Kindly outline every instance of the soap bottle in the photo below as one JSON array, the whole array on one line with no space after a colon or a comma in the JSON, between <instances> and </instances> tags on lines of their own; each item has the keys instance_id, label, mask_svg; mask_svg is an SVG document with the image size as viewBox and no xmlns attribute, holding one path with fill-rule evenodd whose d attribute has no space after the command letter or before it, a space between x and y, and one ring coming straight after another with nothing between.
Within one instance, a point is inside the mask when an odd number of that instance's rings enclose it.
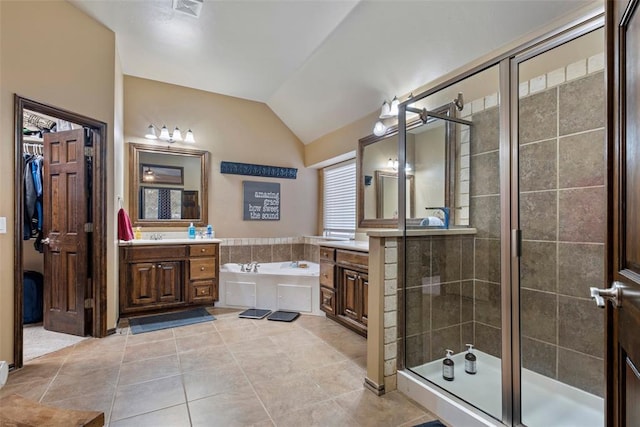
<instances>
[{"instance_id":1,"label":"soap bottle","mask_svg":"<svg viewBox=\"0 0 640 427\"><path fill-rule=\"evenodd\" d=\"M443 378L448 381L453 381L454 379L454 361L450 358L453 353L453 351L448 349L446 351L446 356L444 360L443 361Z\"/></svg>"},{"instance_id":2,"label":"soap bottle","mask_svg":"<svg viewBox=\"0 0 640 427\"><path fill-rule=\"evenodd\" d=\"M140 227L136 227L134 233L134 237L137 241L138 240L142 239L142 232Z\"/></svg>"},{"instance_id":3,"label":"soap bottle","mask_svg":"<svg viewBox=\"0 0 640 427\"><path fill-rule=\"evenodd\" d=\"M206 233L206 237L209 239L212 239L214 236L213 232L213 228L211 224L207 225Z\"/></svg>"},{"instance_id":4,"label":"soap bottle","mask_svg":"<svg viewBox=\"0 0 640 427\"><path fill-rule=\"evenodd\" d=\"M191 239L195 239L196 237L196 230L192 222L189 226L188 229L188 238Z\"/></svg>"},{"instance_id":5,"label":"soap bottle","mask_svg":"<svg viewBox=\"0 0 640 427\"><path fill-rule=\"evenodd\" d=\"M473 350L473 345L471 344L467 344L465 345L469 348L465 356L465 372L473 375L477 373L476 361L476 357L472 350Z\"/></svg>"}]
</instances>

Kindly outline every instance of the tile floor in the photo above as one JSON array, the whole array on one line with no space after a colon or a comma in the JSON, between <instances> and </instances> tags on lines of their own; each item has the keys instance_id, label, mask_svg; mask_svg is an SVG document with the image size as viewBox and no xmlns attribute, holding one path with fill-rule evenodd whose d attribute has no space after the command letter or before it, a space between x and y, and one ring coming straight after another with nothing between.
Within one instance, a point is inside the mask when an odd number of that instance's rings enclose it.
<instances>
[{"instance_id":1,"label":"tile floor","mask_svg":"<svg viewBox=\"0 0 640 427\"><path fill-rule=\"evenodd\" d=\"M365 373L366 339L323 317L303 316L292 323L239 319L236 313L215 313L216 321L131 336L126 326L107 338L85 340L73 346L30 361L23 369L11 373L7 384L0 392L0 396L15 393L54 406L103 411L109 426L360 426L411 426L435 419L432 415L397 391L378 397L363 387Z\"/></svg>"}]
</instances>

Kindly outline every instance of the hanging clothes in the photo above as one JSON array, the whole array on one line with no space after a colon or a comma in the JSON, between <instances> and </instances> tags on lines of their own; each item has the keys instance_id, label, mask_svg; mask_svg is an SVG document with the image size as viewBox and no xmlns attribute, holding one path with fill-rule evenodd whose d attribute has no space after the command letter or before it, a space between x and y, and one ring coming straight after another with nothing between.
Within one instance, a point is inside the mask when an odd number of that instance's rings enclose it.
<instances>
[{"instance_id":1,"label":"hanging clothes","mask_svg":"<svg viewBox=\"0 0 640 427\"><path fill-rule=\"evenodd\" d=\"M43 251L42 241L43 237L43 175L43 157L38 154L34 154L24 153L24 214L23 239L28 240L36 236L34 246L39 252Z\"/></svg>"}]
</instances>

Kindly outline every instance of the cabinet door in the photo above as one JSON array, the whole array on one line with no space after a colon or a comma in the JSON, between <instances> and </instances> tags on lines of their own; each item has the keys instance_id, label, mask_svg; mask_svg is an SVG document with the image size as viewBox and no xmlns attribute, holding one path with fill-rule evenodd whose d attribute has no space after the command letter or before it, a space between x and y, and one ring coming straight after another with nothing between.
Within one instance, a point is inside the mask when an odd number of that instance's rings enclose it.
<instances>
[{"instance_id":1,"label":"cabinet door","mask_svg":"<svg viewBox=\"0 0 640 427\"><path fill-rule=\"evenodd\" d=\"M181 290L182 286L182 275L181 262L175 261L177 262L164 262L156 264L156 272L158 292L158 297L156 302L177 302L182 300L182 294Z\"/></svg>"},{"instance_id":2,"label":"cabinet door","mask_svg":"<svg viewBox=\"0 0 640 427\"><path fill-rule=\"evenodd\" d=\"M320 289L320 309L325 312L331 314L335 314L335 290L331 289L321 286Z\"/></svg>"},{"instance_id":3,"label":"cabinet door","mask_svg":"<svg viewBox=\"0 0 640 427\"><path fill-rule=\"evenodd\" d=\"M360 274L361 294L361 299L362 303L361 310L361 316L360 321L366 326L368 323L368 275L363 273Z\"/></svg>"},{"instance_id":4,"label":"cabinet door","mask_svg":"<svg viewBox=\"0 0 640 427\"><path fill-rule=\"evenodd\" d=\"M342 301L341 314L354 320L359 321L358 297L359 279L359 273L344 269L342 277L342 289L341 295Z\"/></svg>"},{"instance_id":5,"label":"cabinet door","mask_svg":"<svg viewBox=\"0 0 640 427\"><path fill-rule=\"evenodd\" d=\"M156 298L155 263L135 263L130 265L131 271L131 282L129 299L132 306L156 303Z\"/></svg>"}]
</instances>

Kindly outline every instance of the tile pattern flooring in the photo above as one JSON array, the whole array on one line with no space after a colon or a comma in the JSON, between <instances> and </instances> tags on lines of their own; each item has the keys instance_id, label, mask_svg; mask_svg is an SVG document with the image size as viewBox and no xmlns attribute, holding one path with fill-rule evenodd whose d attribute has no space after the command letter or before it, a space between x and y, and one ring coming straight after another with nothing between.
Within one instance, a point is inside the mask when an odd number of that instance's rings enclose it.
<instances>
[{"instance_id":1,"label":"tile pattern flooring","mask_svg":"<svg viewBox=\"0 0 640 427\"><path fill-rule=\"evenodd\" d=\"M215 312L217 321L135 335L130 334L127 326L107 338L85 340L73 346L30 361L24 368L10 374L8 383L0 392L0 396L13 393L60 407L104 411L107 424L114 427L137 426L411 426L435 419L432 415L397 391L378 397L364 388L366 339L323 317L303 316L292 323L239 319L236 312Z\"/></svg>"}]
</instances>

